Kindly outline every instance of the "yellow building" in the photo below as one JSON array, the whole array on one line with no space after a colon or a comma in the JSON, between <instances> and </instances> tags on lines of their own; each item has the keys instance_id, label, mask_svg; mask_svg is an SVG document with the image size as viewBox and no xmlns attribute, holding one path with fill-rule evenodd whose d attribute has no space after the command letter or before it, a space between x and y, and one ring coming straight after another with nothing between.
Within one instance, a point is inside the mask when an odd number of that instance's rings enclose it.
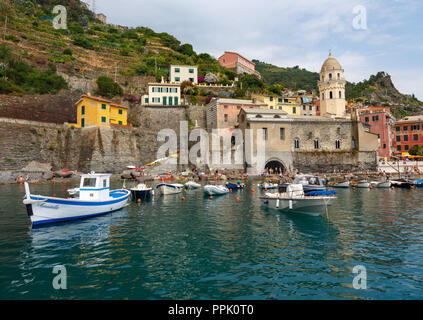
<instances>
[{"instance_id":1,"label":"yellow building","mask_svg":"<svg viewBox=\"0 0 423 320\"><path fill-rule=\"evenodd\" d=\"M254 101L266 103L269 109L277 110L281 110L285 111L289 115L301 115L301 105L297 101L297 97L286 97L274 95L274 96L270 95L258 94L252 94L251 96Z\"/></svg>"},{"instance_id":2,"label":"yellow building","mask_svg":"<svg viewBox=\"0 0 423 320\"><path fill-rule=\"evenodd\" d=\"M110 125L120 125L127 126L127 111L128 107L118 104L103 98L89 95L83 95L81 99L76 103L77 107L77 125L75 126L81 128L91 126L95 126L110 127Z\"/></svg>"}]
</instances>

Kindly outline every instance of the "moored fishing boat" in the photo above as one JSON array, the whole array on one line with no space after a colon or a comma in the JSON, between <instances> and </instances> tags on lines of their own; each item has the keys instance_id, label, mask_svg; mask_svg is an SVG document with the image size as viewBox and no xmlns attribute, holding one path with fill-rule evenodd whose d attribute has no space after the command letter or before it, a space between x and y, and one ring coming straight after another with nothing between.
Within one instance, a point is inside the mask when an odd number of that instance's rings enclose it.
<instances>
[{"instance_id":1,"label":"moored fishing boat","mask_svg":"<svg viewBox=\"0 0 423 320\"><path fill-rule=\"evenodd\" d=\"M73 175L74 173L74 171L70 171L66 169L62 169L64 170L60 170L53 173L58 177L67 178Z\"/></svg>"},{"instance_id":2,"label":"moored fishing boat","mask_svg":"<svg viewBox=\"0 0 423 320\"><path fill-rule=\"evenodd\" d=\"M314 215L320 215L325 212L326 212L327 206L331 205L336 198L336 191L312 191L305 194L304 189L302 184L289 184L286 188L286 192L280 193L266 193L265 196L259 197L264 201L264 205L268 205L273 208L285 211L289 211L303 213Z\"/></svg>"},{"instance_id":3,"label":"moored fishing boat","mask_svg":"<svg viewBox=\"0 0 423 320\"><path fill-rule=\"evenodd\" d=\"M412 184L413 183L409 181L404 179L399 179L395 180L392 180L391 183L392 186L398 188L410 188Z\"/></svg>"},{"instance_id":4,"label":"moored fishing boat","mask_svg":"<svg viewBox=\"0 0 423 320\"><path fill-rule=\"evenodd\" d=\"M371 184L366 180L360 180L360 181L352 183L351 185L354 187L359 188L370 188Z\"/></svg>"},{"instance_id":5,"label":"moored fishing boat","mask_svg":"<svg viewBox=\"0 0 423 320\"><path fill-rule=\"evenodd\" d=\"M239 180L237 183L232 183L228 182L226 183L226 187L229 189L235 190L239 189L243 189L245 188L245 184L240 182Z\"/></svg>"},{"instance_id":6,"label":"moored fishing boat","mask_svg":"<svg viewBox=\"0 0 423 320\"><path fill-rule=\"evenodd\" d=\"M163 183L156 186L156 188L164 195L175 194L183 192L184 186L183 184L171 184Z\"/></svg>"},{"instance_id":7,"label":"moored fishing boat","mask_svg":"<svg viewBox=\"0 0 423 320\"><path fill-rule=\"evenodd\" d=\"M257 184L257 186L261 189L266 189L270 190L273 189L277 189L279 185L280 184L272 183L263 183L261 184Z\"/></svg>"},{"instance_id":8,"label":"moored fishing boat","mask_svg":"<svg viewBox=\"0 0 423 320\"><path fill-rule=\"evenodd\" d=\"M219 185L205 185L203 189L205 194L212 196L215 195L221 195L229 193L229 189L227 187Z\"/></svg>"},{"instance_id":9,"label":"moored fishing boat","mask_svg":"<svg viewBox=\"0 0 423 320\"><path fill-rule=\"evenodd\" d=\"M188 182L184 184L186 185L184 185L186 189L197 189L201 187L201 184L197 183L193 181L188 181Z\"/></svg>"},{"instance_id":10,"label":"moored fishing boat","mask_svg":"<svg viewBox=\"0 0 423 320\"><path fill-rule=\"evenodd\" d=\"M423 187L423 180L419 180L415 179L416 180L412 180L413 185L416 187Z\"/></svg>"},{"instance_id":11,"label":"moored fishing boat","mask_svg":"<svg viewBox=\"0 0 423 320\"><path fill-rule=\"evenodd\" d=\"M327 189L323 182L323 181L320 177L312 175L296 175L293 184L302 184L304 192L313 191L323 191Z\"/></svg>"},{"instance_id":12,"label":"moored fishing boat","mask_svg":"<svg viewBox=\"0 0 423 320\"><path fill-rule=\"evenodd\" d=\"M130 193L128 190L122 189L110 191L110 174L98 174L92 173L83 175L81 177L79 197L73 198L60 198L37 195L32 195L29 189L29 185L25 183L26 196L23 202L26 206L28 214L31 220L33 226L91 217L115 211L124 207L127 203Z\"/></svg>"},{"instance_id":13,"label":"moored fishing boat","mask_svg":"<svg viewBox=\"0 0 423 320\"><path fill-rule=\"evenodd\" d=\"M136 186L130 189L132 200L137 201L135 200L142 199L147 199L151 197L153 193L153 189L150 187L146 187L148 186L144 183L140 183Z\"/></svg>"},{"instance_id":14,"label":"moored fishing boat","mask_svg":"<svg viewBox=\"0 0 423 320\"><path fill-rule=\"evenodd\" d=\"M391 186L391 182L389 181L382 182L378 181L372 181L371 184L373 187L380 188L390 188Z\"/></svg>"}]
</instances>

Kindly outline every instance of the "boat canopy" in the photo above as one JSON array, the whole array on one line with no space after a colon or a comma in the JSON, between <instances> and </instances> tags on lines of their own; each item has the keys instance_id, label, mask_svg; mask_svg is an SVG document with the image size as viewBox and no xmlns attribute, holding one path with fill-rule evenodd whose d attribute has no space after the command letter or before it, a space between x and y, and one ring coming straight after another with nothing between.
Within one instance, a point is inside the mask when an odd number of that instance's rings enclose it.
<instances>
[{"instance_id":1,"label":"boat canopy","mask_svg":"<svg viewBox=\"0 0 423 320\"><path fill-rule=\"evenodd\" d=\"M110 180L111 174L97 174L93 172L89 174L84 174L81 176L80 189L80 200L105 200L109 198L110 186Z\"/></svg>"}]
</instances>

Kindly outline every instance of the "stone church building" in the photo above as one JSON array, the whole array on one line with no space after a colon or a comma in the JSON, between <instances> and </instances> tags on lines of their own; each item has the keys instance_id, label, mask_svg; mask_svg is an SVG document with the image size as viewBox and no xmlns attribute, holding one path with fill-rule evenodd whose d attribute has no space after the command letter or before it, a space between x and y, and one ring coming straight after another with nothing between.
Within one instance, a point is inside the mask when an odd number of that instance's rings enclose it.
<instances>
[{"instance_id":1,"label":"stone church building","mask_svg":"<svg viewBox=\"0 0 423 320\"><path fill-rule=\"evenodd\" d=\"M350 116L346 114L345 83L344 71L338 61L330 55L322 66L318 83L320 94L321 116L292 116L281 110L242 108L239 113L237 126L243 133L247 129L262 130L265 141L265 168L253 168L245 164L246 171L260 173L261 169L279 167L289 170L298 170L302 172L318 172L349 171L353 172L377 169L377 152L379 145L378 136L370 132L369 127L361 123L357 111L352 109ZM257 151L257 139L253 143L253 151Z\"/></svg>"}]
</instances>

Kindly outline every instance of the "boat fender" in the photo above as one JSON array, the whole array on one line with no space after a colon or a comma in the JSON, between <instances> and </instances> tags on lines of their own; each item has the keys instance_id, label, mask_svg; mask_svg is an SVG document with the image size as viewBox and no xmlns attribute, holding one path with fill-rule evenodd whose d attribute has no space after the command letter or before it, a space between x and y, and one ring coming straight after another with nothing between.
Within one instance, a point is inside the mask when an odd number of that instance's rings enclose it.
<instances>
[{"instance_id":1,"label":"boat fender","mask_svg":"<svg viewBox=\"0 0 423 320\"><path fill-rule=\"evenodd\" d=\"M276 204L276 208L279 208L279 199L277 199Z\"/></svg>"},{"instance_id":2,"label":"boat fender","mask_svg":"<svg viewBox=\"0 0 423 320\"><path fill-rule=\"evenodd\" d=\"M289 209L292 209L293 207L292 200L289 200Z\"/></svg>"}]
</instances>

